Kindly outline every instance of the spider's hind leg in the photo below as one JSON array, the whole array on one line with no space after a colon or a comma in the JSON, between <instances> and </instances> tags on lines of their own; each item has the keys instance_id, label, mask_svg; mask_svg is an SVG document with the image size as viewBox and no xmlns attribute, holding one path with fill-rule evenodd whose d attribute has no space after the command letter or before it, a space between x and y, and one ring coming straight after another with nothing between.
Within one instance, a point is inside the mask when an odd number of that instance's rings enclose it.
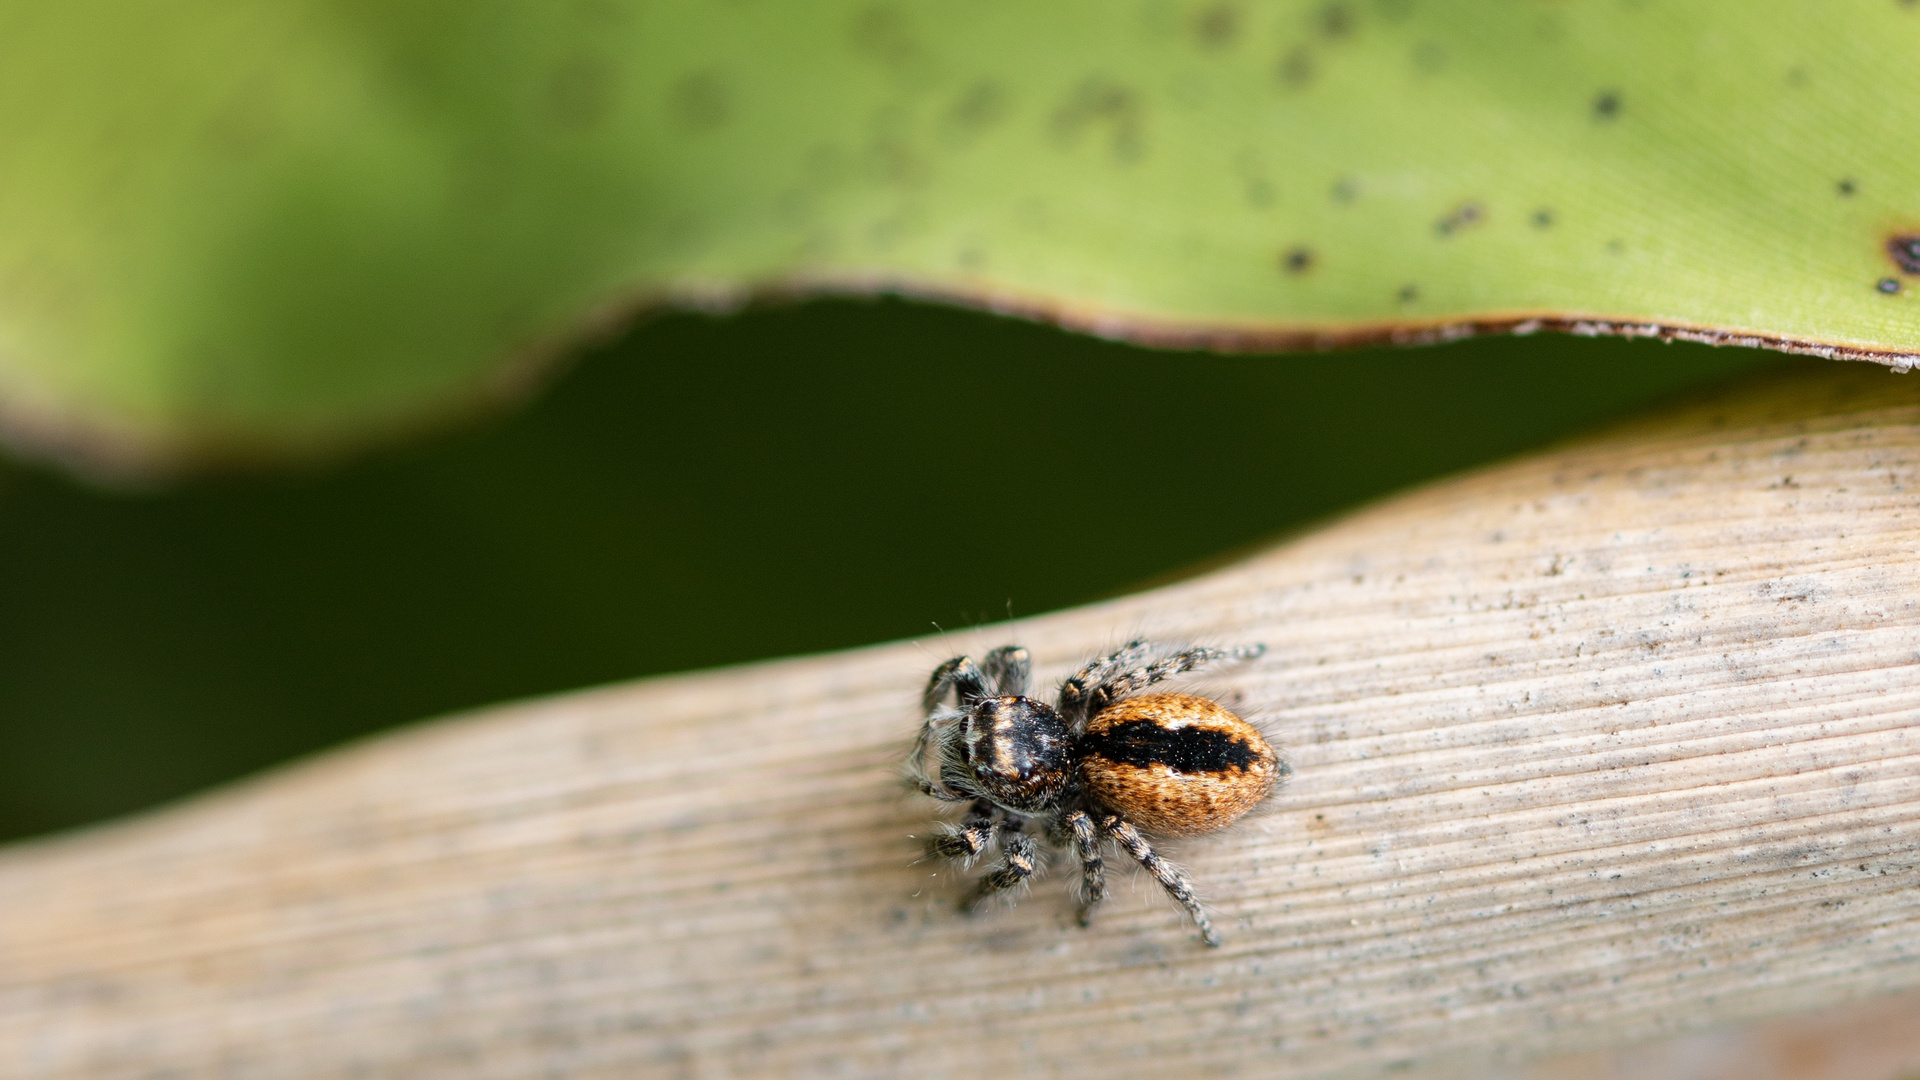
<instances>
[{"instance_id":1,"label":"spider's hind leg","mask_svg":"<svg viewBox=\"0 0 1920 1080\"><path fill-rule=\"evenodd\" d=\"M1191 879L1180 869L1159 856L1135 827L1116 814L1102 815L1100 823L1102 830L1112 837L1137 861L1146 869L1174 900L1183 906L1199 930L1202 941L1210 947L1219 947L1220 940L1195 894Z\"/></svg>"}]
</instances>

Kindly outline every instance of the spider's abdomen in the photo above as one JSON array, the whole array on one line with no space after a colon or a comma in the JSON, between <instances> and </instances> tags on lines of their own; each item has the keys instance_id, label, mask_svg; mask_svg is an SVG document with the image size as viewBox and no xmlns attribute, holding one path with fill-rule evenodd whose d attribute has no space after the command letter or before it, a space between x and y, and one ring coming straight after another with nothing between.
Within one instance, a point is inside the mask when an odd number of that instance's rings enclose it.
<instances>
[{"instance_id":1,"label":"spider's abdomen","mask_svg":"<svg viewBox=\"0 0 1920 1080\"><path fill-rule=\"evenodd\" d=\"M973 785L994 802L1015 811L1036 812L1050 808L1067 785L1071 774L1071 732L1055 711L1043 703L1022 696L1005 696L981 701L967 719L964 734L966 763L973 773Z\"/></svg>"},{"instance_id":2,"label":"spider's abdomen","mask_svg":"<svg viewBox=\"0 0 1920 1080\"><path fill-rule=\"evenodd\" d=\"M1125 700L1100 712L1091 720L1081 742L1081 773L1090 799L1148 831L1174 836L1203 834L1223 827L1242 817L1270 793L1284 768L1267 740L1251 725L1212 700L1183 694L1152 694Z\"/></svg>"}]
</instances>

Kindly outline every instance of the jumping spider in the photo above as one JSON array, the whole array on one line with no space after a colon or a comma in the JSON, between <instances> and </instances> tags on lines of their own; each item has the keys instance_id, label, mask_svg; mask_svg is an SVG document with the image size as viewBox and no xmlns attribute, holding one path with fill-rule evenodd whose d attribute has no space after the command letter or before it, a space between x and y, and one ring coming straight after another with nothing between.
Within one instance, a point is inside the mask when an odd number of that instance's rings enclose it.
<instances>
[{"instance_id":1,"label":"jumping spider","mask_svg":"<svg viewBox=\"0 0 1920 1080\"><path fill-rule=\"evenodd\" d=\"M923 699L926 718L908 768L921 791L942 801L971 803L964 819L927 843L931 856L969 863L999 841L1001 856L964 903L967 909L1030 878L1041 855L1028 826L1039 825L1046 840L1076 852L1082 869L1080 923L1088 926L1092 910L1106 896L1102 849L1110 838L1142 865L1191 916L1207 946L1220 944L1185 872L1161 859L1141 833L1190 837L1227 827L1268 796L1288 769L1258 731L1214 700L1171 692L1131 696L1163 680L1215 661L1256 658L1265 647L1168 649L1140 639L1109 655L1093 660L1061 685L1055 707L1029 697L1031 664L1027 649L1011 645L991 652L979 664L961 655L934 670Z\"/></svg>"}]
</instances>

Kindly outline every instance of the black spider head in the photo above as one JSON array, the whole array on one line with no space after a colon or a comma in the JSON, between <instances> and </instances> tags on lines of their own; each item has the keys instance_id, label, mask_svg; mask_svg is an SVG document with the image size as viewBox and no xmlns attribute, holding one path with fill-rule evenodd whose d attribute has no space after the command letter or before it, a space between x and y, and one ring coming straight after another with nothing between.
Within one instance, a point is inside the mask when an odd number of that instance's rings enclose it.
<instances>
[{"instance_id":1,"label":"black spider head","mask_svg":"<svg viewBox=\"0 0 1920 1080\"><path fill-rule=\"evenodd\" d=\"M1057 807L1075 773L1073 730L1054 707L1028 696L1031 666L1026 649L1012 646L993 651L978 665L969 657L957 657L935 670L923 698L928 714L914 771L928 793L955 800L983 799L1012 813L1039 814ZM951 692L954 706L943 704Z\"/></svg>"},{"instance_id":2,"label":"black spider head","mask_svg":"<svg viewBox=\"0 0 1920 1080\"><path fill-rule=\"evenodd\" d=\"M1057 803L1073 772L1072 732L1052 707L1024 696L1000 696L982 699L971 707L957 727L959 785L1015 813L1033 813L1049 809Z\"/></svg>"}]
</instances>

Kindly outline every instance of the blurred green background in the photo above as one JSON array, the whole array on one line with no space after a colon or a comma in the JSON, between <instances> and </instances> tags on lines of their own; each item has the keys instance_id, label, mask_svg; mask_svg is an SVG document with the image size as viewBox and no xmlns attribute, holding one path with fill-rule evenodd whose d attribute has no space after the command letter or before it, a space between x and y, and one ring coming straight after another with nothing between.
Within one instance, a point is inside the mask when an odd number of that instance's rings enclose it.
<instances>
[{"instance_id":1,"label":"blurred green background","mask_svg":"<svg viewBox=\"0 0 1920 1080\"><path fill-rule=\"evenodd\" d=\"M683 314L656 319L587 354L530 409L326 470L194 481L151 493L105 492L18 461L0 469L0 834L15 838L131 811L367 732L454 709L612 680L871 642L1043 612L1121 591L1403 486L1538 445L1655 401L1787 359L1763 352L1558 337L1483 340L1425 349L1279 357L1154 352L975 313L891 301L832 302L756 310L725 319Z\"/></svg>"},{"instance_id":2,"label":"blurred green background","mask_svg":"<svg viewBox=\"0 0 1920 1080\"><path fill-rule=\"evenodd\" d=\"M1689 3L1480 0L817 0L803 5L710 0L279 0L0 2L0 413L85 459L133 468L303 456L411 428L481 398L546 343L570 341L599 314L642 302L881 287L1062 316L1159 340L1294 343L1546 318L1635 324L1920 357L1920 258L1907 253L1920 183L1911 102L1920 99L1920 5L1889 0L1693 0Z\"/></svg>"}]
</instances>

